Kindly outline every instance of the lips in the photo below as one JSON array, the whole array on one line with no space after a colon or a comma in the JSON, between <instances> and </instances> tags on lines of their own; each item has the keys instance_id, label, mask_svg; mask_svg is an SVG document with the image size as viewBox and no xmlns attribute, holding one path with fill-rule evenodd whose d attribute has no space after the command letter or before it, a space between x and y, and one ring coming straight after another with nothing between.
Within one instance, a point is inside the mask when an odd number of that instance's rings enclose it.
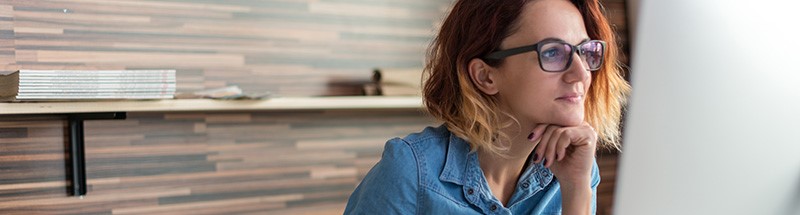
<instances>
[{"instance_id":1,"label":"lips","mask_svg":"<svg viewBox=\"0 0 800 215\"><path fill-rule=\"evenodd\" d=\"M580 102L583 98L583 94L577 93L570 93L557 98L555 99L558 100L572 102Z\"/></svg>"}]
</instances>

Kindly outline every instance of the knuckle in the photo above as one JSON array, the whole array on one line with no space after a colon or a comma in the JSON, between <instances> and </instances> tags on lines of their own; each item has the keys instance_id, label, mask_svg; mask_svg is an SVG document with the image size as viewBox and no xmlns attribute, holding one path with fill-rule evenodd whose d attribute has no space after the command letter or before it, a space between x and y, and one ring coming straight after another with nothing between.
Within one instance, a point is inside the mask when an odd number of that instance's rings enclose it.
<instances>
[{"instance_id":1,"label":"knuckle","mask_svg":"<svg viewBox=\"0 0 800 215\"><path fill-rule=\"evenodd\" d=\"M573 130L571 129L562 129L562 131L561 131L563 135L572 136L573 134Z\"/></svg>"},{"instance_id":2,"label":"knuckle","mask_svg":"<svg viewBox=\"0 0 800 215\"><path fill-rule=\"evenodd\" d=\"M562 135L564 133L565 129L563 128L558 128L556 129L555 129L554 133L559 134L557 135Z\"/></svg>"}]
</instances>

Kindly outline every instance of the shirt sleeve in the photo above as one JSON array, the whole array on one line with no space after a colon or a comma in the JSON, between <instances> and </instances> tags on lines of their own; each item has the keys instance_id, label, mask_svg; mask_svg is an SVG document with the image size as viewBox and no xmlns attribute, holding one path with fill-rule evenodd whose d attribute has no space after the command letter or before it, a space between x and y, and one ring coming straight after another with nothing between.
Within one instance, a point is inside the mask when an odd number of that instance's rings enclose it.
<instances>
[{"instance_id":1,"label":"shirt sleeve","mask_svg":"<svg viewBox=\"0 0 800 215\"><path fill-rule=\"evenodd\" d=\"M406 142L398 138L394 138L386 143L381 159L368 173L351 195L345 209L344 214L415 214L417 206L419 182L419 176L417 160L411 148Z\"/></svg>"},{"instance_id":2,"label":"shirt sleeve","mask_svg":"<svg viewBox=\"0 0 800 215\"><path fill-rule=\"evenodd\" d=\"M591 210L591 214L596 214L597 189L598 185L599 185L601 180L599 172L599 168L597 163L595 159L592 170L592 183L591 187L592 189Z\"/></svg>"}]
</instances>

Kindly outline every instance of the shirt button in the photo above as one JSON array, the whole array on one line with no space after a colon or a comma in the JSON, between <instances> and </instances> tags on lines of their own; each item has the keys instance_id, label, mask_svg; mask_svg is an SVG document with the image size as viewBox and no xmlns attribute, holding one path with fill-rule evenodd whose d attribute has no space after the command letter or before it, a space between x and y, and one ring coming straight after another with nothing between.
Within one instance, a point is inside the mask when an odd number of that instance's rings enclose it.
<instances>
[{"instance_id":1,"label":"shirt button","mask_svg":"<svg viewBox=\"0 0 800 215\"><path fill-rule=\"evenodd\" d=\"M491 211L493 211L497 210L497 205L492 205L490 208Z\"/></svg>"},{"instance_id":2,"label":"shirt button","mask_svg":"<svg viewBox=\"0 0 800 215\"><path fill-rule=\"evenodd\" d=\"M471 187L470 190L469 188L467 192L470 196L471 195L475 192L474 191Z\"/></svg>"},{"instance_id":3,"label":"shirt button","mask_svg":"<svg viewBox=\"0 0 800 215\"><path fill-rule=\"evenodd\" d=\"M524 182L522 185L523 188L529 188L530 184L528 182Z\"/></svg>"}]
</instances>

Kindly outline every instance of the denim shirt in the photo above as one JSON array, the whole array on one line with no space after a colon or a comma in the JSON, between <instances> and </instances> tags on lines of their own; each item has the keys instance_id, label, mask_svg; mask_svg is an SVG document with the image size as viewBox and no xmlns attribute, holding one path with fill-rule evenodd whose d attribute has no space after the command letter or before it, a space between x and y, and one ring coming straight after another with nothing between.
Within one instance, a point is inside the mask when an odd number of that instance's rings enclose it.
<instances>
[{"instance_id":1,"label":"denim shirt","mask_svg":"<svg viewBox=\"0 0 800 215\"><path fill-rule=\"evenodd\" d=\"M395 138L387 142L381 159L369 172L352 194L345 209L345 214L547 214L561 214L561 198L560 185L550 170L537 163L530 162L527 168L520 177L513 194L505 206L492 194L479 164L477 153L471 152L468 143L464 140L449 132L445 126L429 127L418 133L411 134L404 138ZM596 210L596 189L600 181L599 171L596 162L592 170L592 215Z\"/></svg>"}]
</instances>

